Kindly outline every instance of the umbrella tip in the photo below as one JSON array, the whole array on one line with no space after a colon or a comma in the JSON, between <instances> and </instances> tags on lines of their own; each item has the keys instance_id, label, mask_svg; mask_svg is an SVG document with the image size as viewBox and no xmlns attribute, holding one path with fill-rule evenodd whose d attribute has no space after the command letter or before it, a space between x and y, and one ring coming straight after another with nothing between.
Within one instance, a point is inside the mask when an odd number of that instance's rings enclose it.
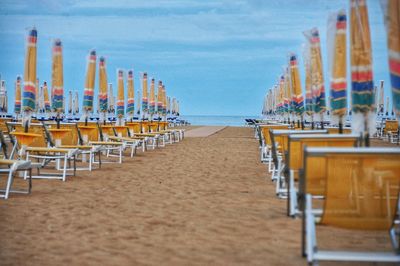
<instances>
[{"instance_id":1,"label":"umbrella tip","mask_svg":"<svg viewBox=\"0 0 400 266\"><path fill-rule=\"evenodd\" d=\"M123 76L123 70L122 69L118 69L118 76L121 77Z\"/></svg>"},{"instance_id":2,"label":"umbrella tip","mask_svg":"<svg viewBox=\"0 0 400 266\"><path fill-rule=\"evenodd\" d=\"M144 79L145 78L147 78L147 73L145 71L143 74Z\"/></svg>"},{"instance_id":3,"label":"umbrella tip","mask_svg":"<svg viewBox=\"0 0 400 266\"><path fill-rule=\"evenodd\" d=\"M37 37L37 32L36 27L33 27L30 31L29 35L33 37Z\"/></svg>"},{"instance_id":4,"label":"umbrella tip","mask_svg":"<svg viewBox=\"0 0 400 266\"><path fill-rule=\"evenodd\" d=\"M21 81L21 76L17 76L17 81Z\"/></svg>"},{"instance_id":5,"label":"umbrella tip","mask_svg":"<svg viewBox=\"0 0 400 266\"><path fill-rule=\"evenodd\" d=\"M47 82L45 80L43 84L45 86L47 86Z\"/></svg>"},{"instance_id":6,"label":"umbrella tip","mask_svg":"<svg viewBox=\"0 0 400 266\"><path fill-rule=\"evenodd\" d=\"M54 42L54 46L62 46L62 43L60 39L55 39Z\"/></svg>"},{"instance_id":7,"label":"umbrella tip","mask_svg":"<svg viewBox=\"0 0 400 266\"><path fill-rule=\"evenodd\" d=\"M96 51L95 50L91 50L90 53L91 56L96 56Z\"/></svg>"},{"instance_id":8,"label":"umbrella tip","mask_svg":"<svg viewBox=\"0 0 400 266\"><path fill-rule=\"evenodd\" d=\"M99 60L101 61L99 62L105 62L105 59L102 55Z\"/></svg>"},{"instance_id":9,"label":"umbrella tip","mask_svg":"<svg viewBox=\"0 0 400 266\"><path fill-rule=\"evenodd\" d=\"M129 70L128 73L129 76L132 76L133 74L133 70Z\"/></svg>"}]
</instances>

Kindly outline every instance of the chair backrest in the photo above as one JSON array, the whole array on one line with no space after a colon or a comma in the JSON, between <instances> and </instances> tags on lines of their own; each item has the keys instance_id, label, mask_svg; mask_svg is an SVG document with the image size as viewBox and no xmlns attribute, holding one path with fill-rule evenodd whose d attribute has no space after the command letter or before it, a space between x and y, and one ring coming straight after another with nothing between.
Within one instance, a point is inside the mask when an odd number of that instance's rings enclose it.
<instances>
[{"instance_id":1,"label":"chair backrest","mask_svg":"<svg viewBox=\"0 0 400 266\"><path fill-rule=\"evenodd\" d=\"M32 133L39 134L40 136L34 139L34 141L28 146L35 147L48 147L48 140L46 139L44 129L42 124L35 123L31 123L28 130L28 133ZM23 123L9 123L13 128L15 132L24 132L24 126L21 124Z\"/></svg>"},{"instance_id":2,"label":"chair backrest","mask_svg":"<svg viewBox=\"0 0 400 266\"><path fill-rule=\"evenodd\" d=\"M158 122L150 122L149 125L150 132L157 132L159 127L159 126Z\"/></svg>"},{"instance_id":3,"label":"chair backrest","mask_svg":"<svg viewBox=\"0 0 400 266\"><path fill-rule=\"evenodd\" d=\"M0 143L2 154L0 156L2 159L9 159L7 144L5 140L4 135L2 130L0 130Z\"/></svg>"},{"instance_id":4,"label":"chair backrest","mask_svg":"<svg viewBox=\"0 0 400 266\"><path fill-rule=\"evenodd\" d=\"M83 139L87 137L87 141L99 141L100 139L100 134L97 122L88 122L87 125L88 127L93 128L89 131L88 135L85 135L85 130L81 127L86 125L85 124L84 122L78 122L78 128Z\"/></svg>"},{"instance_id":5,"label":"chair backrest","mask_svg":"<svg viewBox=\"0 0 400 266\"><path fill-rule=\"evenodd\" d=\"M269 130L272 129L277 130L281 129L284 130L289 128L289 125L285 124L272 124L270 125L261 125L260 127L262 135L263 138L266 145L271 145L271 138L269 134Z\"/></svg>"},{"instance_id":6,"label":"chair backrest","mask_svg":"<svg viewBox=\"0 0 400 266\"><path fill-rule=\"evenodd\" d=\"M162 122L159 122L160 126L160 130L167 130L168 128L168 122L164 121L160 121Z\"/></svg>"},{"instance_id":7,"label":"chair backrest","mask_svg":"<svg viewBox=\"0 0 400 266\"><path fill-rule=\"evenodd\" d=\"M79 143L79 137L76 123L60 123L60 128L63 129L68 129L71 131L66 132L62 139L61 140L61 144L64 145L78 145ZM49 123L45 124L47 125L49 129L55 128L57 127L56 123Z\"/></svg>"},{"instance_id":8,"label":"chair backrest","mask_svg":"<svg viewBox=\"0 0 400 266\"><path fill-rule=\"evenodd\" d=\"M286 160L286 156L288 151L289 141L289 135L300 134L326 134L329 132L326 130L287 130L274 129L270 130L270 135L273 134L273 138L271 136L271 143L274 138L275 145L279 145L279 151L282 155L285 162Z\"/></svg>"},{"instance_id":9,"label":"chair backrest","mask_svg":"<svg viewBox=\"0 0 400 266\"><path fill-rule=\"evenodd\" d=\"M399 126L399 121L397 120L385 120L385 124L384 131L385 134L389 132L394 132L398 130Z\"/></svg>"},{"instance_id":10,"label":"chair backrest","mask_svg":"<svg viewBox=\"0 0 400 266\"><path fill-rule=\"evenodd\" d=\"M133 133L141 133L141 123L139 122L127 122L126 124L129 128L129 130Z\"/></svg>"},{"instance_id":11,"label":"chair backrest","mask_svg":"<svg viewBox=\"0 0 400 266\"><path fill-rule=\"evenodd\" d=\"M303 168L303 153L305 147L357 147L360 137L359 135L332 134L293 134L289 135L288 142L289 140L288 149L288 164L289 170L292 170L296 172Z\"/></svg>"},{"instance_id":12,"label":"chair backrest","mask_svg":"<svg viewBox=\"0 0 400 266\"><path fill-rule=\"evenodd\" d=\"M339 128L337 127L326 127L326 130L327 128L329 134L339 134ZM348 127L341 129L343 130L342 134L350 134L352 133L352 129L350 128L346 128Z\"/></svg>"},{"instance_id":13,"label":"chair backrest","mask_svg":"<svg viewBox=\"0 0 400 266\"><path fill-rule=\"evenodd\" d=\"M11 122L12 120L12 118L0 118L0 131L3 133L9 132L8 131L6 123L8 122Z\"/></svg>"},{"instance_id":14,"label":"chair backrest","mask_svg":"<svg viewBox=\"0 0 400 266\"><path fill-rule=\"evenodd\" d=\"M324 193L325 198L321 220L322 224L344 228L370 230L388 230L392 227L397 215L399 203L400 181L400 149L396 148L305 148L305 178L308 179L308 169L316 167L315 162L309 160L313 158L318 158L324 162L324 171L321 171L321 178L325 180ZM306 190L308 194L308 186Z\"/></svg>"}]
</instances>

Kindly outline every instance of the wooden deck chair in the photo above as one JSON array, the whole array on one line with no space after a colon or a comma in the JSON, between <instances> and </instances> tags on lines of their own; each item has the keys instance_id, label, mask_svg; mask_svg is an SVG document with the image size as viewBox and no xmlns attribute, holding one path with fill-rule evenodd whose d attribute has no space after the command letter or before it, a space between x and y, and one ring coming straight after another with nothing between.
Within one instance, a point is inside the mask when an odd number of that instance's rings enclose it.
<instances>
[{"instance_id":1,"label":"wooden deck chair","mask_svg":"<svg viewBox=\"0 0 400 266\"><path fill-rule=\"evenodd\" d=\"M293 217L298 214L302 213L303 209L299 210L298 207L298 199L304 200L305 193L308 193L303 189L307 186L304 182L310 182L310 186L316 181L312 179L313 175L309 174L309 179L305 180L300 177L300 172L303 168L303 155L305 147L357 147L361 136L354 134L320 134L294 134L289 136L288 157L289 180L288 191L287 211L288 215ZM317 173L323 163L315 166L315 173ZM300 179L299 192L298 194L297 189L295 185ZM315 183L318 185L320 180Z\"/></svg>"},{"instance_id":2,"label":"wooden deck chair","mask_svg":"<svg viewBox=\"0 0 400 266\"><path fill-rule=\"evenodd\" d=\"M94 122L86 124L91 128L89 135L85 135L84 140L84 145L87 145L99 147L101 151L105 153L108 158L113 157L119 158L117 162L121 164L123 160L123 151L125 148L124 143L120 142L112 141L107 141L104 136L102 132L101 128L97 122ZM81 123L78 127L81 136L83 136L83 127L79 127L85 125ZM101 163L114 163L116 161L110 160L106 161L102 159ZM100 163L95 161L93 163Z\"/></svg>"},{"instance_id":3,"label":"wooden deck chair","mask_svg":"<svg viewBox=\"0 0 400 266\"><path fill-rule=\"evenodd\" d=\"M288 180L287 181L288 174L284 171L287 170L286 163L286 159L288 151L288 141L289 135L294 134L328 134L327 130L280 130L270 129L269 133L271 141L271 150L274 164L271 179L276 182L276 193L278 197L283 198L287 198L287 188Z\"/></svg>"},{"instance_id":4,"label":"wooden deck chair","mask_svg":"<svg viewBox=\"0 0 400 266\"><path fill-rule=\"evenodd\" d=\"M338 127L334 127L330 126L331 127L325 127L325 129L327 129L329 134L339 134L339 129ZM344 127L343 129L343 133L341 134L350 134L352 133L352 129L348 127Z\"/></svg>"},{"instance_id":5,"label":"wooden deck chair","mask_svg":"<svg viewBox=\"0 0 400 266\"><path fill-rule=\"evenodd\" d=\"M152 147L154 150L158 143L158 138L161 136L158 134L149 132L149 122L147 121L142 121L138 122L128 122L125 124L129 127L131 137L139 137L144 138L144 143L145 147L142 148L145 149L148 147Z\"/></svg>"},{"instance_id":6,"label":"wooden deck chair","mask_svg":"<svg viewBox=\"0 0 400 266\"><path fill-rule=\"evenodd\" d=\"M395 262L400 263L400 250L399 243L400 237L399 228L399 210L400 204L399 200L400 184L400 149L392 148L306 148L304 156L306 161L311 157L322 158L325 162L325 169L323 177L326 181L324 192L325 199L321 219L317 220L313 212L311 193L306 195L305 225L306 240L303 244L303 252L306 251L307 261L311 264L316 264L320 261L361 261L384 262ZM393 252L374 252L326 251L318 249L316 231L319 226L326 226L342 228L353 230L377 231L388 232L392 240ZM314 165L305 164L306 170Z\"/></svg>"},{"instance_id":7,"label":"wooden deck chair","mask_svg":"<svg viewBox=\"0 0 400 266\"><path fill-rule=\"evenodd\" d=\"M261 125L259 126L260 130L259 129L260 150L261 162L269 163L268 164L268 172L271 173L272 171L272 163L273 159L272 158L271 143L271 139L269 135L269 130L272 129L278 130L280 129L285 130L289 129L289 125L287 124L272 124L268 125Z\"/></svg>"},{"instance_id":8,"label":"wooden deck chair","mask_svg":"<svg viewBox=\"0 0 400 266\"><path fill-rule=\"evenodd\" d=\"M25 147L20 146L16 138L14 140L19 150L19 158L29 161L37 160L37 162L32 162L30 166L37 169L37 175L32 175L32 178L59 179L65 182L67 175L75 176L76 169L75 158L78 152L78 149L73 149L59 148L55 147L48 135L46 137L46 134L42 124L37 124L31 123L29 129L29 133L34 133L39 135L29 146ZM21 123L7 123L9 129L11 130L9 134L12 136L14 132L23 132L24 128ZM45 169L50 169L56 169L56 172L45 172ZM72 169L67 167L72 160L73 165ZM54 167L50 164L53 162L55 163ZM26 172L25 174L25 180L27 177Z\"/></svg>"},{"instance_id":9,"label":"wooden deck chair","mask_svg":"<svg viewBox=\"0 0 400 266\"><path fill-rule=\"evenodd\" d=\"M99 146L88 145L80 144L84 142L83 141L79 131L76 123L60 123L60 128L70 130L62 137L60 145L56 146L60 148L73 149L79 150L76 156L77 161L79 159L82 163L86 163L86 156L90 157L89 158L87 167L76 167L76 170L88 170L92 172L93 166L96 162L95 157L98 156L98 160L97 163L99 168L101 168L101 147ZM57 127L56 123L46 123L45 127L46 135L48 135L52 143L56 142L52 133L51 134L51 129Z\"/></svg>"},{"instance_id":10,"label":"wooden deck chair","mask_svg":"<svg viewBox=\"0 0 400 266\"><path fill-rule=\"evenodd\" d=\"M19 160L0 159L0 175L6 175L7 177L6 185L5 189L0 189L1 195L0 193L0 198L8 199L10 193L31 194L32 185L31 176L32 178L31 172L32 168L31 167L31 161ZM20 171L27 172L28 180L28 188L25 190L15 190L11 189L13 184L15 172L16 173Z\"/></svg>"}]
</instances>

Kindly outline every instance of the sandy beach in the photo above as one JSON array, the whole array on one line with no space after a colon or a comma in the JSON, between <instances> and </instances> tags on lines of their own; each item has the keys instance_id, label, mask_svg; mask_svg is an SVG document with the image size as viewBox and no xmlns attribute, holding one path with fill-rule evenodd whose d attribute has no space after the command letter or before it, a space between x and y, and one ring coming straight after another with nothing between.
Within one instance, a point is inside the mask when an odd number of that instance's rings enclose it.
<instances>
[{"instance_id":1,"label":"sandy beach","mask_svg":"<svg viewBox=\"0 0 400 266\"><path fill-rule=\"evenodd\" d=\"M104 164L100 170L78 172L76 177L69 178L67 182L52 180L33 180L33 193L29 196L12 194L9 200L0 200L0 232L2 239L0 246L0 265L307 265L306 260L300 256L300 239L301 219L287 218L286 213L286 201L277 198L265 164L259 162L258 143L251 128L227 127L208 137L189 137L176 144L139 154L133 159L126 157L123 164ZM341 230L324 228L320 232L318 240L322 247L339 248L390 249L389 237L380 233L356 234ZM321 263L321 265L336 265L336 263Z\"/></svg>"}]
</instances>

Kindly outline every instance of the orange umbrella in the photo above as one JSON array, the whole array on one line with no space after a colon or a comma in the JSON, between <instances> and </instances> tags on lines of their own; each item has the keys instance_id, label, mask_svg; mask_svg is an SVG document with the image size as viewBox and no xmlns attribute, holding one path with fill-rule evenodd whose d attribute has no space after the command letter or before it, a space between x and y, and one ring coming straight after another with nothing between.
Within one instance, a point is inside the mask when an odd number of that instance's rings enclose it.
<instances>
[{"instance_id":1,"label":"orange umbrella","mask_svg":"<svg viewBox=\"0 0 400 266\"><path fill-rule=\"evenodd\" d=\"M157 106L157 110L159 115L163 115L163 85L161 79L158 83L158 95Z\"/></svg>"}]
</instances>

